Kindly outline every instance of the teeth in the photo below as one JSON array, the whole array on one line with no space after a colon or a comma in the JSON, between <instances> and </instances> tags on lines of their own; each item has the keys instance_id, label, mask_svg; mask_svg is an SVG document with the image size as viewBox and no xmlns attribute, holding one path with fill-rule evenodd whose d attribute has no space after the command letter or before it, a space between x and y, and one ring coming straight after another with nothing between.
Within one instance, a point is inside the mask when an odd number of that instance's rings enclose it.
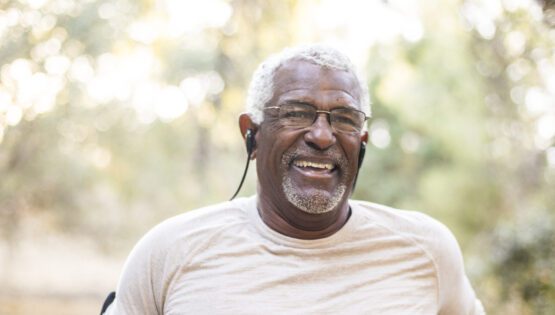
<instances>
[{"instance_id":1,"label":"teeth","mask_svg":"<svg viewBox=\"0 0 555 315\"><path fill-rule=\"evenodd\" d=\"M333 168L333 164L327 163L320 163L305 161L295 161L294 164L295 166L302 167L309 167L323 169L332 170Z\"/></svg>"}]
</instances>

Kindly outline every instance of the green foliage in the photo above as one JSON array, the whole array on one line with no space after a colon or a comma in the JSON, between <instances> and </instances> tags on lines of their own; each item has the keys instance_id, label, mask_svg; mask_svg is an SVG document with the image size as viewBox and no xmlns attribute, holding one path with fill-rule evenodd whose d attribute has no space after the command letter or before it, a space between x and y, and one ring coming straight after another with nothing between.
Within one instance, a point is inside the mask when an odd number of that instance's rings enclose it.
<instances>
[{"instance_id":1,"label":"green foliage","mask_svg":"<svg viewBox=\"0 0 555 315\"><path fill-rule=\"evenodd\" d=\"M523 306L521 312L536 314L552 314L555 310L555 271L553 267L555 263L555 218L552 213L541 211L535 211L534 213L530 213L517 222L504 222L498 226L492 236L491 246L493 255L488 259L490 264L490 283L495 289L496 298L508 301L524 301L527 306Z\"/></svg>"}]
</instances>

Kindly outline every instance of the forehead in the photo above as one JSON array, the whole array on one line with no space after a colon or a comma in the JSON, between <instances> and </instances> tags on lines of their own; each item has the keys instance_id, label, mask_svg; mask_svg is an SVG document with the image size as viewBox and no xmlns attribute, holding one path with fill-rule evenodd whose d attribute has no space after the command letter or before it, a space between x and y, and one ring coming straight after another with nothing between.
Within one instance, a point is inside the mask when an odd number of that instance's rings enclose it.
<instances>
[{"instance_id":1,"label":"forehead","mask_svg":"<svg viewBox=\"0 0 555 315\"><path fill-rule=\"evenodd\" d=\"M282 65L276 72L274 78L274 91L273 104L281 98L290 97L317 99L328 96L333 97L335 102L346 103L358 107L361 93L359 83L356 77L353 73L347 71L336 69L323 67L304 60L291 60Z\"/></svg>"}]
</instances>

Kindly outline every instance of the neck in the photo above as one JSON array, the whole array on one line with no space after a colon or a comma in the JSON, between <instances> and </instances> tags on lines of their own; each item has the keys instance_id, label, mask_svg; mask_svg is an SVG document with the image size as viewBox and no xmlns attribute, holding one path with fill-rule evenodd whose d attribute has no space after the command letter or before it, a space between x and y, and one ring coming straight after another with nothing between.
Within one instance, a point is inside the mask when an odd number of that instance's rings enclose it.
<instances>
[{"instance_id":1,"label":"neck","mask_svg":"<svg viewBox=\"0 0 555 315\"><path fill-rule=\"evenodd\" d=\"M302 239L317 239L331 236L342 228L348 220L350 215L350 209L346 198L332 211L322 214L313 214L307 213L295 207L287 202L281 204L277 204L259 192L257 208L260 216L265 224L272 229L282 234L293 238Z\"/></svg>"}]
</instances>

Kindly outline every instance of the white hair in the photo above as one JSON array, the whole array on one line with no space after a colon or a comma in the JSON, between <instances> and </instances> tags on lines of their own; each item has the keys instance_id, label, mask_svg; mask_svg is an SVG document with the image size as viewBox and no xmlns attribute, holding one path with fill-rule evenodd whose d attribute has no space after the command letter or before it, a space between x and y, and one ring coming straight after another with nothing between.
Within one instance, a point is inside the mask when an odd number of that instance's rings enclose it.
<instances>
[{"instance_id":1,"label":"white hair","mask_svg":"<svg viewBox=\"0 0 555 315\"><path fill-rule=\"evenodd\" d=\"M258 124L263 121L263 109L269 103L273 96L274 90L274 78L275 74L280 67L289 61L294 60L299 60L306 61L326 68L330 68L350 72L356 77L359 84L360 92L359 107L367 116L371 116L370 99L367 84L357 72L348 57L339 51L331 47L319 44L313 44L289 48L284 49L282 52L272 55L259 65L252 78L247 94L246 109L253 122Z\"/></svg>"}]
</instances>

